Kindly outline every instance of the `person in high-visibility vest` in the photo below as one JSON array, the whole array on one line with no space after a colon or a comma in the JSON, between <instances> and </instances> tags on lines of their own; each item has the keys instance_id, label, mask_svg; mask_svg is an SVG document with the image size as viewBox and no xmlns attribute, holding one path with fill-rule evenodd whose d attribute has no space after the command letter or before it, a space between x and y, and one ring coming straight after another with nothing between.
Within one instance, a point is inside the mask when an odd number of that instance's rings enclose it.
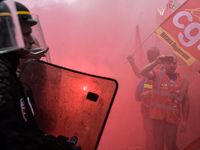
<instances>
[{"instance_id":1,"label":"person in high-visibility vest","mask_svg":"<svg viewBox=\"0 0 200 150\"><path fill-rule=\"evenodd\" d=\"M166 145L169 150L178 150L176 143L177 132L178 130L178 126L181 120L181 113L182 115L182 121L180 125L180 131L183 132L187 129L187 123L189 111L188 85L187 79L180 74L176 72L177 64L177 56L174 54L166 54L168 55L163 55L156 58L156 60L151 63L147 65L140 71L141 75L142 75L149 79L153 81L152 99L150 105L150 117L152 118L153 128L153 134L154 138L155 150L164 150L164 139L166 139ZM151 70L159 64L164 64L165 68L164 70Z\"/></svg>"},{"instance_id":2,"label":"person in high-visibility vest","mask_svg":"<svg viewBox=\"0 0 200 150\"><path fill-rule=\"evenodd\" d=\"M132 55L131 55L127 57L127 58L132 67L133 71L137 77L141 78L141 79L136 88L135 94L136 100L142 102L141 105L141 110L143 122L143 127L145 131L146 136L145 139L145 146L147 150L149 149L150 150L154 149L153 138L152 123L151 119L149 115L149 111L150 105L151 95L150 91L152 90L152 86L153 82L144 77L143 78L140 74L140 71L136 64L135 65L134 59ZM160 54L160 50L156 47L150 47L147 51L147 58L149 62L150 63L154 61ZM164 69L164 67L161 63L161 65L157 65L154 69Z\"/></svg>"}]
</instances>

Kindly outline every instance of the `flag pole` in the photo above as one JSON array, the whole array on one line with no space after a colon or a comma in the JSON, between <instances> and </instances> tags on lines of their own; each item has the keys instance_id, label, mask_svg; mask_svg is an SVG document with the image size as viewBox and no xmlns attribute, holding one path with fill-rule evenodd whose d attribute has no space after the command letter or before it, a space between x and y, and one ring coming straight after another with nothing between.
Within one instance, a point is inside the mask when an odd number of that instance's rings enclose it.
<instances>
[{"instance_id":1,"label":"flag pole","mask_svg":"<svg viewBox=\"0 0 200 150\"><path fill-rule=\"evenodd\" d=\"M158 26L145 40L141 43L131 55L132 57L138 49L146 42L146 40L150 38L150 36L161 26ZM128 61L127 59L126 62L124 63L125 65Z\"/></svg>"},{"instance_id":2,"label":"flag pole","mask_svg":"<svg viewBox=\"0 0 200 150\"><path fill-rule=\"evenodd\" d=\"M143 42L139 45L131 55L132 57L138 49L145 43L148 38L149 40L149 37L156 31L154 30ZM124 63L125 65L128 61L127 59L126 62ZM157 29L157 28L156 27L156 29Z\"/></svg>"}]
</instances>

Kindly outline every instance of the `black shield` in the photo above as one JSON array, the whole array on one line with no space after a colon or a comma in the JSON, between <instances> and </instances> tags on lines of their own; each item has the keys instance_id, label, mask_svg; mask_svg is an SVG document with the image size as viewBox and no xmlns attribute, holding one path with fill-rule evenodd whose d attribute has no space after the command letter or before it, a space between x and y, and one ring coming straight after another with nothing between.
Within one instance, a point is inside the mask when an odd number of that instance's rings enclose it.
<instances>
[{"instance_id":1,"label":"black shield","mask_svg":"<svg viewBox=\"0 0 200 150\"><path fill-rule=\"evenodd\" d=\"M35 103L36 107L35 111L39 126L45 133L50 134L55 136L62 135L69 137L76 136L79 138L77 145L82 147L83 150L92 150L97 149L105 124L107 119L118 88L118 84L116 80L109 78L88 74L65 68L41 61L33 60L25 64L21 72L20 79L21 81L31 87L34 95Z\"/></svg>"}]
</instances>

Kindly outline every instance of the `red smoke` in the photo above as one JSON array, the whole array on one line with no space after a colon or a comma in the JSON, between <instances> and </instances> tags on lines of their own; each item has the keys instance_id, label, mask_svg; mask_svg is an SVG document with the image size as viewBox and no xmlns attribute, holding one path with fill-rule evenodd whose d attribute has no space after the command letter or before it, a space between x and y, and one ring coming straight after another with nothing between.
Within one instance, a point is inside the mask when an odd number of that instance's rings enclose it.
<instances>
[{"instance_id":1,"label":"red smoke","mask_svg":"<svg viewBox=\"0 0 200 150\"><path fill-rule=\"evenodd\" d=\"M99 146L98 150L133 150L137 147L144 147L144 133L142 125L142 119L140 109L140 103L135 101L135 88L138 81L137 77L133 73L129 64L125 64L127 56L133 53L134 49L135 34L136 25L139 24L140 30L141 41L144 41L153 31L157 27L156 16L157 9L164 8L168 0L94 0L56 0L19 0L29 8L31 12L39 15L46 41L50 48L50 52L52 63L58 65L68 68L88 73L116 79L120 85L115 99L105 128ZM188 129L186 133L179 135L177 142L180 149L187 145L200 135L199 130L200 123L199 120L200 109L197 107L200 106L198 91L200 76L196 71L200 66L195 66L193 69L189 68L182 62L183 65L179 66L180 70L190 81L189 95L191 106ZM165 54L172 51L163 43L157 40L153 34L142 47L144 51L144 56L139 57L146 59L146 51L149 47L157 45L161 49L161 54ZM185 0L179 0L181 4Z\"/></svg>"}]
</instances>

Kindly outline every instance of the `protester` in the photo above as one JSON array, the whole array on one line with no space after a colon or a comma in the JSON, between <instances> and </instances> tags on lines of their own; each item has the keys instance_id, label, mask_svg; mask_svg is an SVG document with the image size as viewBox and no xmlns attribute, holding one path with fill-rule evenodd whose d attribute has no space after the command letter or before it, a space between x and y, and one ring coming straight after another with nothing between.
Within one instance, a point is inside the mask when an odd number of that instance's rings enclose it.
<instances>
[{"instance_id":1,"label":"protester","mask_svg":"<svg viewBox=\"0 0 200 150\"><path fill-rule=\"evenodd\" d=\"M153 81L152 99L150 105L150 117L152 118L153 128L153 134L154 138L155 150L164 150L164 142L166 138L166 145L168 150L178 150L176 143L176 141L178 126L181 120L181 113L183 119L180 125L180 131L183 132L187 129L187 123L189 111L188 87L188 83L186 78L185 78L180 74L176 72L177 64L177 56L174 54L168 54L157 57L154 61L147 65L143 69L142 68L140 74ZM165 70L152 70L156 65L164 63Z\"/></svg>"},{"instance_id":2,"label":"protester","mask_svg":"<svg viewBox=\"0 0 200 150\"><path fill-rule=\"evenodd\" d=\"M143 127L145 131L146 136L145 141L145 146L147 150L153 150L154 148L153 140L152 121L149 115L149 111L150 105L151 96L150 92L152 89L152 81L148 80L147 78L143 77L140 75L140 71L136 64L135 65L134 59L132 55L131 55L127 57L129 58L128 59L134 72L137 77L142 78L138 84L136 90L136 100L142 102L141 105L141 111L143 119ZM150 47L147 51L147 58L149 62L150 63L154 61L160 54L160 52L158 48L156 47ZM159 65L154 68L155 69L163 69L163 65Z\"/></svg>"}]
</instances>

